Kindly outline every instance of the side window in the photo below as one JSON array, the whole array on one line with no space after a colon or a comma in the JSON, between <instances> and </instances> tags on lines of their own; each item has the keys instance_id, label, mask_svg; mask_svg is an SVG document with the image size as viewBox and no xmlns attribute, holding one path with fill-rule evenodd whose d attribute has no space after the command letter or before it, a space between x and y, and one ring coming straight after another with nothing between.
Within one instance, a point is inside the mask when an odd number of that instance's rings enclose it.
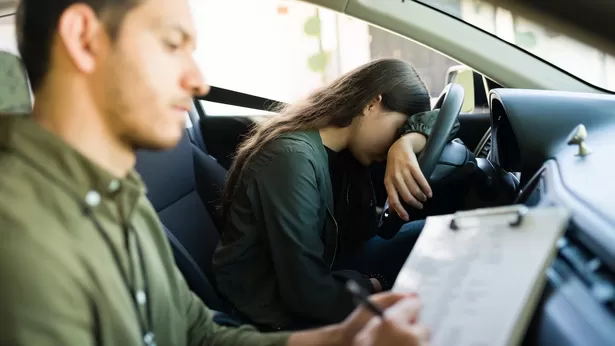
<instances>
[{"instance_id":1,"label":"side window","mask_svg":"<svg viewBox=\"0 0 615 346\"><path fill-rule=\"evenodd\" d=\"M283 102L292 102L356 67L377 58L392 57L409 61L414 65L428 87L433 104L449 80L463 78L448 72L465 67L437 52L405 38L344 15L306 3L283 0L192 0L193 11L197 26L198 40L195 55L208 83L214 86ZM265 115L265 111L200 101L207 115L229 115L252 116Z\"/></svg>"},{"instance_id":2,"label":"side window","mask_svg":"<svg viewBox=\"0 0 615 346\"><path fill-rule=\"evenodd\" d=\"M8 4L9 7L3 10L0 7L0 113L11 113L15 114L26 113L30 113L34 99L33 93L31 91L24 64L14 57L19 57L14 21L14 15L10 15L13 4Z\"/></svg>"},{"instance_id":3,"label":"side window","mask_svg":"<svg viewBox=\"0 0 615 346\"><path fill-rule=\"evenodd\" d=\"M14 16L10 16L6 15L1 17L2 12L0 10L0 51L8 52L14 55L18 55L17 43L14 25Z\"/></svg>"}]
</instances>

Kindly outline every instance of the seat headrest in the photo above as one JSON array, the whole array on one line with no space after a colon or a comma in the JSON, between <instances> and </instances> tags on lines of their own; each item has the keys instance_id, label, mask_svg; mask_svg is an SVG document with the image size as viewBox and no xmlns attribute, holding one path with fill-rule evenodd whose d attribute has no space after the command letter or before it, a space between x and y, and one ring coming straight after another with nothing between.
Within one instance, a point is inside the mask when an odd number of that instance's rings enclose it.
<instances>
[{"instance_id":1,"label":"seat headrest","mask_svg":"<svg viewBox=\"0 0 615 346\"><path fill-rule=\"evenodd\" d=\"M31 112L32 108L32 103L29 84L27 74L24 66L20 58L13 54L4 51L0 51L0 113L23 113L27 114Z\"/></svg>"}]
</instances>

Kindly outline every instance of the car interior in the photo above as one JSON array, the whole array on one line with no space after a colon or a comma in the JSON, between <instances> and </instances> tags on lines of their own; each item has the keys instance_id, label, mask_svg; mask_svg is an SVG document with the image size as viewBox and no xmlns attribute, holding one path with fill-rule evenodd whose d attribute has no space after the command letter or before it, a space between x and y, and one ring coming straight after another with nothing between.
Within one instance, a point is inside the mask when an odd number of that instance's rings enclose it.
<instances>
[{"instance_id":1,"label":"car interior","mask_svg":"<svg viewBox=\"0 0 615 346\"><path fill-rule=\"evenodd\" d=\"M450 55L472 67L473 98L477 109L485 110L469 113L460 112L464 90L450 77L435 106L448 113L437 121L444 133L456 117L462 123L457 138L448 144L437 140L443 136L432 135L419 159L434 191L434 198L420 211L407 207L413 220L471 209L517 204L530 206L557 205L571 210L572 220L565 234L558 243L557 255L546 273L547 283L524 339L523 345L615 345L615 186L612 181L615 122L615 94L584 83L546 62L514 48L475 28L465 27L453 18L417 2L335 1L308 1L377 24ZM166 232L177 264L189 286L215 314L215 320L221 325L238 326L251 321L237 319L220 297L212 273L211 262L222 228L216 210L235 149L258 119L253 117L207 114L200 101L204 100L269 111L278 101L213 86L210 93L194 102L194 107L188 112L184 136L174 149L162 152L138 151L136 168L147 186L147 196L158 214ZM26 74L17 55L8 52L0 52L0 112L26 114L31 110L32 100ZM401 225L402 221L387 209L387 196L383 184L385 163L371 166L382 221ZM476 46L460 46L450 32L491 43L494 54L485 54ZM451 26L427 31L425 22L436 17ZM402 20L411 11L421 14L413 21Z\"/></svg>"}]
</instances>

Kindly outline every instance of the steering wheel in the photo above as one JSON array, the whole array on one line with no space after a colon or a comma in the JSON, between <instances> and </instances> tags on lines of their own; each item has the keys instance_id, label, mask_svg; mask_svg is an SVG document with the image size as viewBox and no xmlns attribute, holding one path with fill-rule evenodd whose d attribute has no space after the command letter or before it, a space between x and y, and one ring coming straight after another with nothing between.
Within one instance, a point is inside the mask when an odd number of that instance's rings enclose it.
<instances>
[{"instance_id":1,"label":"steering wheel","mask_svg":"<svg viewBox=\"0 0 615 346\"><path fill-rule=\"evenodd\" d=\"M451 83L444 88L439 97L434 108L441 107L436 121L424 148L419 155L417 159L422 172L427 179L429 180L447 143L447 139L454 126L462 107L464 99L464 88L458 84Z\"/></svg>"},{"instance_id":2,"label":"steering wheel","mask_svg":"<svg viewBox=\"0 0 615 346\"><path fill-rule=\"evenodd\" d=\"M429 137L424 148L417 158L422 172L429 182L432 183L431 176L439 160L448 141L448 137L454 126L462 107L464 100L464 88L458 84L450 83L442 91L433 109L440 107L439 114ZM389 211L389 202L387 197L380 223L387 222L393 215L398 218L397 213L393 211ZM408 205L402 202L405 208L408 209Z\"/></svg>"}]
</instances>

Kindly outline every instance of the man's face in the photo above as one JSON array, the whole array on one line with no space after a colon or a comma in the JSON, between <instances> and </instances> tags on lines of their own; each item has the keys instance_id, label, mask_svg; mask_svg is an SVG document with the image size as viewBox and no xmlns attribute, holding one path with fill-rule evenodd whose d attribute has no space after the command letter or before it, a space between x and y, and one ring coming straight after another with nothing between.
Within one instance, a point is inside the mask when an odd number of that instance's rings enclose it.
<instances>
[{"instance_id":1,"label":"man's face","mask_svg":"<svg viewBox=\"0 0 615 346\"><path fill-rule=\"evenodd\" d=\"M187 112L192 104L192 99L195 95L207 93L208 89L193 58L194 41L195 35L191 13L187 2L183 0L143 0L143 3L126 14L116 41L111 43L107 54L99 60L96 70L90 77L94 97L109 127L122 141L136 149L167 149L175 146L183 134Z\"/></svg>"}]
</instances>

